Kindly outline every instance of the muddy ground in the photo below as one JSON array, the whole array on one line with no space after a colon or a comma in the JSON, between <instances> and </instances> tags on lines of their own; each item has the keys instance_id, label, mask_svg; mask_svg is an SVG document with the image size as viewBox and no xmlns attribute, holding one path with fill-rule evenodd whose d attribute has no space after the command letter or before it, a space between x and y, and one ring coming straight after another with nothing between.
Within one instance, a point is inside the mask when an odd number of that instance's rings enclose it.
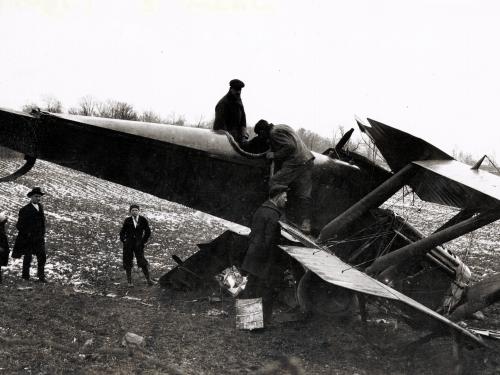
<instances>
[{"instance_id":1,"label":"muddy ground","mask_svg":"<svg viewBox=\"0 0 500 375\"><path fill-rule=\"evenodd\" d=\"M172 253L184 258L196 251L196 243L207 241L226 230L223 222L178 205L48 163L38 162L30 173L14 182L0 184L0 208L9 214L8 234L12 246L16 232L14 226L19 208L27 202L26 193L33 186L40 185L49 193L43 198L48 222L47 247L48 256L47 271L49 284L37 283L33 266L31 282L21 282L21 261L12 259L4 272L4 283L0 285L0 374L55 374L64 373L107 374L156 373L192 374L452 374L455 370L452 340L446 336L415 347L407 346L427 333L415 330L375 307L370 307L368 324L364 327L355 316L351 321L338 322L316 317L298 322L278 324L263 332L238 331L235 327L234 300L218 288L188 293L175 292L155 286L148 288L139 270L134 270L134 288L127 288L121 264L121 249L117 234L131 202L140 203L152 226L153 235L146 252L155 279L173 267ZM475 282L500 270L498 259L499 225L494 224L450 244L473 270ZM427 232L454 213L449 210L415 201L407 196L404 201L397 197L389 204ZM497 342L490 342L494 351L464 345L461 365L466 374L500 374L500 362ZM500 330L500 304L484 310L485 319L465 321L470 326ZM144 337L144 343L136 347L122 345L122 339L128 331ZM3 174L16 168L16 162L2 160L0 166Z\"/></svg>"}]
</instances>

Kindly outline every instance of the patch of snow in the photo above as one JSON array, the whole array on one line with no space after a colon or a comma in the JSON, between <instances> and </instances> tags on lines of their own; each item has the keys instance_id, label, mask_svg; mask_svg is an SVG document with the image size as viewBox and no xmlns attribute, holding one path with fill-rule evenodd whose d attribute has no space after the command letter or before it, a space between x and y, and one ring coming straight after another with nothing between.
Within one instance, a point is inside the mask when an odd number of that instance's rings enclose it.
<instances>
[{"instance_id":1,"label":"patch of snow","mask_svg":"<svg viewBox=\"0 0 500 375\"><path fill-rule=\"evenodd\" d=\"M68 217L57 214L49 211L50 212L45 212L45 215L49 217L52 217L56 219L61 221L65 221L74 223L78 223L78 222Z\"/></svg>"}]
</instances>

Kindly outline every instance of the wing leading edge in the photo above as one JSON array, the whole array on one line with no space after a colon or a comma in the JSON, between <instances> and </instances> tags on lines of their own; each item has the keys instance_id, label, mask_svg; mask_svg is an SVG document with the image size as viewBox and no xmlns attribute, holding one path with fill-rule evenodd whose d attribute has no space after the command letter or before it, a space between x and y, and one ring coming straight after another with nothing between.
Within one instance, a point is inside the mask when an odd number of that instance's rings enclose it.
<instances>
[{"instance_id":1,"label":"wing leading edge","mask_svg":"<svg viewBox=\"0 0 500 375\"><path fill-rule=\"evenodd\" d=\"M280 221L282 229L282 233L285 232L297 242L302 243L304 246L288 246L280 245L280 248L308 269L316 274L326 282L354 291L401 302L425 314L435 320L447 326L481 345L485 345L481 338L476 336L468 330L459 326L443 316L414 300L360 271L346 263L336 256L325 250L308 237L303 235L288 224Z\"/></svg>"},{"instance_id":2,"label":"wing leading edge","mask_svg":"<svg viewBox=\"0 0 500 375\"><path fill-rule=\"evenodd\" d=\"M448 326L452 329L467 337L481 345L485 345L482 340L466 329L459 326L448 319L414 300L378 281L345 263L335 256L319 248L313 248L294 246L281 246L279 247L307 268L316 274L326 282L358 292L402 302L407 305Z\"/></svg>"}]
</instances>

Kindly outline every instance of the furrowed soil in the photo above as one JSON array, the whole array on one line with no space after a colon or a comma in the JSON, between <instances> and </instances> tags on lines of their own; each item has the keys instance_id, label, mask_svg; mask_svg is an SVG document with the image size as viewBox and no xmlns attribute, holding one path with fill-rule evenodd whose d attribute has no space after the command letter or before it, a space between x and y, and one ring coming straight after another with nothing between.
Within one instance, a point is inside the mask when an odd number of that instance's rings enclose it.
<instances>
[{"instance_id":1,"label":"furrowed soil","mask_svg":"<svg viewBox=\"0 0 500 375\"><path fill-rule=\"evenodd\" d=\"M209 241L226 230L224 221L164 200L42 161L38 161L32 171L15 181L0 184L0 209L8 212L7 234L12 247L16 234L15 225L19 208L27 203L26 193L34 186L41 186L48 192L43 198L47 219L47 285L36 281L36 259L32 265L32 279L28 282L21 281L21 260L10 259L8 267L2 267L4 280L0 287L0 374L62 374L71 373L94 374L430 374L456 374L452 338L441 337L415 347L407 346L430 332L412 329L397 319L369 306L369 320L365 326L355 317L349 322L338 322L316 316L300 322L276 324L261 333L236 330L234 300L219 288L193 292L175 292L158 286L148 287L140 271L133 269L134 288L127 287L121 263L121 244L118 239L118 233L130 203L139 203L152 228L153 235L145 250L153 277L157 278L175 266L171 256L175 254L184 259L197 250L196 244ZM498 259L500 224L495 223L446 245L460 256L471 268L474 282L500 271ZM451 209L422 202L399 192L387 205L427 234L454 214ZM488 341L492 349L478 348L466 343L463 347L460 365L464 374L498 374L500 370L497 341ZM485 320L466 320L467 326L500 330L500 307L496 304L484 310ZM144 344L123 346L123 337L128 332L143 336ZM21 161L1 160L0 167L3 176L21 166Z\"/></svg>"}]
</instances>

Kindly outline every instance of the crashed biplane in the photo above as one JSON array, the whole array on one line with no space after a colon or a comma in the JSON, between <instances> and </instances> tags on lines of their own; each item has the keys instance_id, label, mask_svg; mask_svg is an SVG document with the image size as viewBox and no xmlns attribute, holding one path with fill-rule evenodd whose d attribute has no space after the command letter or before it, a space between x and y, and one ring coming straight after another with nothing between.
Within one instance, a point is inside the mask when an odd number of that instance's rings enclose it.
<instances>
[{"instance_id":1,"label":"crashed biplane","mask_svg":"<svg viewBox=\"0 0 500 375\"><path fill-rule=\"evenodd\" d=\"M477 168L470 168L423 140L373 120L368 120L370 125L358 124L361 130L369 135L390 167L389 171L363 156L344 149L351 131L333 148L314 156L312 226L316 241L306 236L289 223L282 223L283 243L281 247L295 276L298 301L303 309L332 314L354 313L355 308L363 305L367 296L395 301L405 310L415 312L474 341L480 343L480 338L453 322L500 299L500 274L470 286L470 271L459 258L441 246L446 242L500 219L500 178ZM227 132L150 123L38 112L30 114L0 109L0 145L25 154L27 163L11 176L4 176L2 180L10 180L29 171L37 159L42 159L173 201L244 226L248 225L254 211L267 197L270 169L263 155L244 152ZM233 265L240 266L246 247L246 231L232 228L208 244L199 244L200 251L184 261L176 258L179 265L159 279L163 286L192 287ZM379 207L406 184L423 200L460 208L460 212L429 236L425 236L391 211ZM297 213L290 209L286 216L292 223ZM296 206L292 195L289 200L291 208Z\"/></svg>"}]
</instances>

